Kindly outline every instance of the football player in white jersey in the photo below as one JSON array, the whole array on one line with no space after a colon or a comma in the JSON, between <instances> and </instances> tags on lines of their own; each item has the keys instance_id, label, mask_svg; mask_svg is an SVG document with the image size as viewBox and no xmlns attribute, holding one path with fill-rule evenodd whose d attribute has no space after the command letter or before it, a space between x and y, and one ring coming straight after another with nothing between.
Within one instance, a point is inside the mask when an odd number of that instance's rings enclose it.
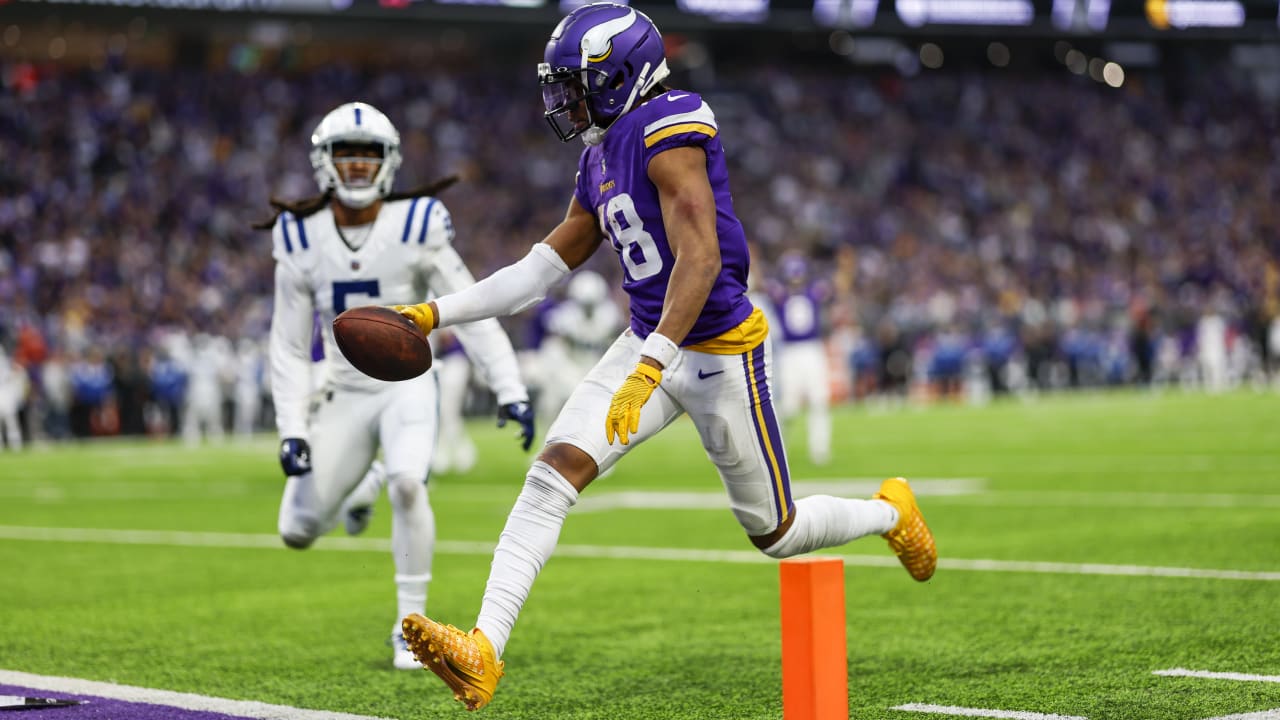
<instances>
[{"instance_id":1,"label":"football player in white jersey","mask_svg":"<svg viewBox=\"0 0 1280 720\"><path fill-rule=\"evenodd\" d=\"M29 381L25 368L7 355L3 346L0 346L0 450L7 446L11 450L19 450L22 446L22 435L18 412L24 403L29 387Z\"/></svg>"},{"instance_id":2,"label":"football player in white jersey","mask_svg":"<svg viewBox=\"0 0 1280 720\"><path fill-rule=\"evenodd\" d=\"M430 188L397 196L390 191L401 160L399 134L386 115L368 104L353 101L326 114L312 136L310 158L322 197L297 203L271 202L281 212L271 224L276 262L274 303L269 351L272 390L281 442L280 461L287 478L279 513L279 532L287 546L303 550L343 519L349 534L366 528L371 507L385 486L392 506L392 548L398 609L392 636L395 668L421 668L405 647L398 619L424 610L435 540L434 518L428 502L426 482L437 438L438 382L434 369L416 378L397 383L374 380L355 370L336 348L331 324L338 314L356 305L420 302L432 296L456 292L475 282L451 243L454 233L448 210L431 194L453 182L452 178ZM533 417L511 343L496 320L485 320L453 328L499 402L499 426L512 419L520 423L523 446L527 451L534 436ZM326 364L312 366L313 312L320 315ZM326 368L317 398L311 376L313 366ZM374 462L380 445L384 461Z\"/></svg>"},{"instance_id":3,"label":"football player in white jersey","mask_svg":"<svg viewBox=\"0 0 1280 720\"><path fill-rule=\"evenodd\" d=\"M626 320L610 296L607 281L599 274L590 270L581 270L569 280L565 299L546 312L547 337L541 345L539 366L542 370L542 391L538 399L538 415L554 419L577 386L623 329Z\"/></svg>"}]
</instances>

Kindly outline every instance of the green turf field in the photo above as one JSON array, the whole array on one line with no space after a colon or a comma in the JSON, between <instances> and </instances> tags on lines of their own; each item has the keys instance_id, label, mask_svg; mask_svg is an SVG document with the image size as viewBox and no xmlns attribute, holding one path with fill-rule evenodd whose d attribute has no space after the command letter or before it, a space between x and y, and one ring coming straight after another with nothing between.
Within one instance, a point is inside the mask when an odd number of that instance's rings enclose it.
<instances>
[{"instance_id":1,"label":"green turf field","mask_svg":"<svg viewBox=\"0 0 1280 720\"><path fill-rule=\"evenodd\" d=\"M933 581L919 585L897 566L881 538L865 538L845 547L850 716L903 720L946 717L890 708L915 703L1118 720L1195 720L1253 713L1256 718L1280 718L1280 681L1165 677L1152 673L1172 668L1280 677L1280 395L1244 393L1218 397L1175 394L1076 395L1027 403L837 413L835 463L819 470L803 461L801 426L789 437L794 479L850 483L896 474L921 480L921 506L936 535L942 563ZM433 675L392 671L386 638L395 610L385 498L366 537L326 537L307 553L284 550L274 536L281 481L272 438L193 450L158 441L36 448L0 458L0 668L390 718L458 717L464 713ZM558 553L540 577L506 652L508 674L484 716L492 718L781 718L777 564L754 552L727 510L710 508L720 486L689 425L682 420L588 490L566 524ZM522 481L527 460L506 430L472 425L483 459L474 473L432 478L431 493L441 540L427 607L436 618L471 627L488 569L488 554ZM605 499L624 490L672 505L673 509L639 509Z\"/></svg>"}]
</instances>

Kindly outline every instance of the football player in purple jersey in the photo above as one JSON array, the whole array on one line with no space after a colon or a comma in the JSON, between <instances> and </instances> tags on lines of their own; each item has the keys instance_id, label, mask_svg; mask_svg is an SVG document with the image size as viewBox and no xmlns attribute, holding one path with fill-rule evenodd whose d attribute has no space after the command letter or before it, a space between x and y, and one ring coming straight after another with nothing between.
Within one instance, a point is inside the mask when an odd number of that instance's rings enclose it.
<instances>
[{"instance_id":1,"label":"football player in purple jersey","mask_svg":"<svg viewBox=\"0 0 1280 720\"><path fill-rule=\"evenodd\" d=\"M825 331L826 309L832 295L829 283L823 278L813 277L808 261L798 252L783 255L779 264L779 280L771 285L770 298L779 328L780 414L785 422L798 414L802 407L808 410L807 433L809 460L816 465L826 465L831 459L831 420L829 411L831 374L827 355Z\"/></svg>"},{"instance_id":2,"label":"football player in purple jersey","mask_svg":"<svg viewBox=\"0 0 1280 720\"><path fill-rule=\"evenodd\" d=\"M571 11L553 31L538 71L548 122L561 141L581 137L586 143L565 218L523 258L467 289L427 303L396 307L424 330L523 311L537 303L551 287L607 242L618 255L630 304L630 324L572 394L551 427L498 542L475 629L468 633L414 614L403 621L405 635L416 655L472 711L488 704L503 673L502 652L537 574L554 550L564 519L583 489L631 449L688 413L727 491L732 512L755 546L771 557L784 558L875 534L884 535L914 579L927 581L936 566L935 544L905 480L887 479L873 500L854 500L825 496L792 499L786 458L771 398L771 359L764 316L745 296L749 260L745 232L734 212L716 116L697 93L664 87L668 73L662 37L647 16L627 6L597 2Z\"/></svg>"}]
</instances>

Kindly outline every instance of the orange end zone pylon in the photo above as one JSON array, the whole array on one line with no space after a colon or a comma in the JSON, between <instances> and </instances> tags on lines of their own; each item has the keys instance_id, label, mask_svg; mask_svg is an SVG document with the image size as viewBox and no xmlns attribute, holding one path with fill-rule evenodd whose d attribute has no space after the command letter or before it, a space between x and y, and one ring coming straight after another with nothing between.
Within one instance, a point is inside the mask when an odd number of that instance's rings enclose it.
<instances>
[{"instance_id":1,"label":"orange end zone pylon","mask_svg":"<svg viewBox=\"0 0 1280 720\"><path fill-rule=\"evenodd\" d=\"M849 714L843 560L830 557L810 557L784 560L780 563L783 706L783 720L848 720Z\"/></svg>"}]
</instances>

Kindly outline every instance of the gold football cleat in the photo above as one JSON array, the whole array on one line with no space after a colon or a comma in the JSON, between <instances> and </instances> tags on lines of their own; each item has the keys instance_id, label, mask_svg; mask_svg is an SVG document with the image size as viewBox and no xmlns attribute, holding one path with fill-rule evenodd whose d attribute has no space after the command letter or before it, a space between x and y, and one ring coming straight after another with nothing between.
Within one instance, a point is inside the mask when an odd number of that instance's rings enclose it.
<instances>
[{"instance_id":1,"label":"gold football cleat","mask_svg":"<svg viewBox=\"0 0 1280 720\"><path fill-rule=\"evenodd\" d=\"M504 663L497 660L492 644L478 627L468 634L451 625L444 625L418 614L412 614L402 619L402 629L408 646L418 660L448 685L456 699L464 703L468 710L478 710L489 703L503 674Z\"/></svg>"},{"instance_id":2,"label":"gold football cleat","mask_svg":"<svg viewBox=\"0 0 1280 720\"><path fill-rule=\"evenodd\" d=\"M918 581L927 581L935 572L937 561L937 553L934 538L919 509L912 490L903 478L891 478L884 481L879 490L873 497L889 503L897 509L899 516L896 526L883 536L911 576Z\"/></svg>"}]
</instances>

